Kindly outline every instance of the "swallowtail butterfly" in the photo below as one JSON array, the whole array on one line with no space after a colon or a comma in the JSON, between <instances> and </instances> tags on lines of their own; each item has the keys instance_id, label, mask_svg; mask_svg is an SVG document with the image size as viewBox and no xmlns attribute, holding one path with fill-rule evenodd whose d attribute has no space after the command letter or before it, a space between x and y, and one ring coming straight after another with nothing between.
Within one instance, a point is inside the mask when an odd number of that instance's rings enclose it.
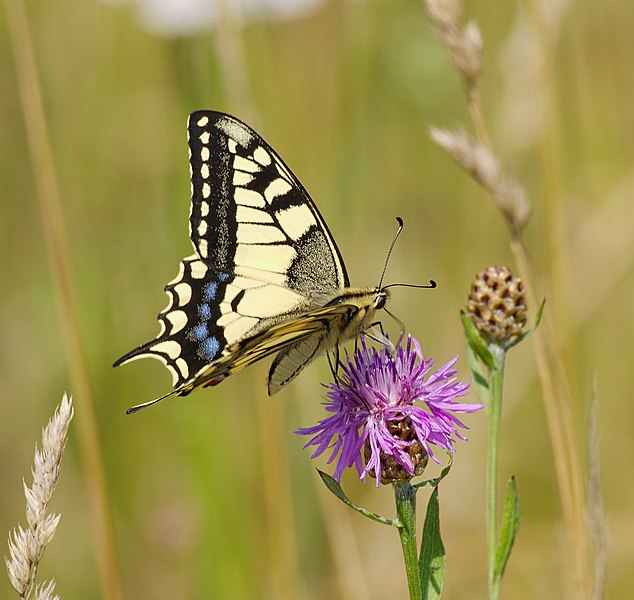
<instances>
[{"instance_id":1,"label":"swallowtail butterfly","mask_svg":"<svg viewBox=\"0 0 634 600\"><path fill-rule=\"evenodd\" d=\"M163 397L129 409L130 413L172 394L185 395L197 388L216 385L231 374L271 354L276 354L268 376L268 395L276 393L297 376L304 366L320 355L359 335L372 324L376 310L383 308L389 297L387 288L351 288L343 260L323 218L300 182L277 154L255 131L234 117L219 112L198 111L191 114L187 123L192 195L189 233L195 252L181 261L179 274L165 288L170 303L158 316L161 328L158 337L134 349L116 361L114 367L146 356L160 360L172 374L174 389Z\"/></svg>"}]
</instances>

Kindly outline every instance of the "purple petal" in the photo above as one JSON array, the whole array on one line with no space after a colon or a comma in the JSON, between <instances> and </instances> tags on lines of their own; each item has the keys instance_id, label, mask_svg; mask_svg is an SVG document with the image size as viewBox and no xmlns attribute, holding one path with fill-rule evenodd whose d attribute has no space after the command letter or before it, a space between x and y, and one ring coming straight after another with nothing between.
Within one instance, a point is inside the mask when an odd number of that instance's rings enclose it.
<instances>
[{"instance_id":1,"label":"purple petal","mask_svg":"<svg viewBox=\"0 0 634 600\"><path fill-rule=\"evenodd\" d=\"M329 384L324 405L329 416L314 426L298 429L295 433L312 436L304 447L314 447L312 457L318 457L330 449L328 463L336 462L334 477L340 480L344 470L354 466L361 480L373 470L379 484L382 470L381 453L390 456L410 474L414 476L414 465L406 448L412 443L396 439L389 431L388 424L410 418L415 436L432 459L439 463L432 450L431 444L454 453L454 438L465 440L458 430L467 428L453 413L471 413L484 408L482 404L458 403L457 399L467 394L470 384L455 379L457 356L434 371L435 362L432 358L424 359L420 345L416 339L408 335L404 346L402 335L392 355L386 348L368 347L363 336L352 358L346 351L344 360L340 362L340 374L338 382ZM367 442L369 457L364 465L363 452ZM415 401L422 401L422 406L414 405Z\"/></svg>"}]
</instances>

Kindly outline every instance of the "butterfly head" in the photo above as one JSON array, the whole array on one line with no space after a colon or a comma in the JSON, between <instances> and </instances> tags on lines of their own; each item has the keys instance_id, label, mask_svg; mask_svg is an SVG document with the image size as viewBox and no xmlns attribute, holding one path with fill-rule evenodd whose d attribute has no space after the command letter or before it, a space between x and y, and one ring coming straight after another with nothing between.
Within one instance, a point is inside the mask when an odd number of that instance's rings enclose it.
<instances>
[{"instance_id":1,"label":"butterfly head","mask_svg":"<svg viewBox=\"0 0 634 600\"><path fill-rule=\"evenodd\" d=\"M390 297L390 294L388 290L384 288L376 288L374 295L374 309L377 310L383 309Z\"/></svg>"}]
</instances>

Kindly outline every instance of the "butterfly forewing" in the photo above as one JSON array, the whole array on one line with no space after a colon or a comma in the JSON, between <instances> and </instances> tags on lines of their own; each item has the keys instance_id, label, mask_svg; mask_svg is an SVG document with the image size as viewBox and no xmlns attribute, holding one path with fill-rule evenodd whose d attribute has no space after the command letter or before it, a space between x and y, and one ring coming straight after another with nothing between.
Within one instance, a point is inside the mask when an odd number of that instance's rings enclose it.
<instances>
[{"instance_id":1,"label":"butterfly forewing","mask_svg":"<svg viewBox=\"0 0 634 600\"><path fill-rule=\"evenodd\" d=\"M308 297L333 291L349 285L347 274L339 252L321 216L303 187L271 147L256 133L237 119L224 114L200 110L189 117L188 128L192 189L192 208L190 220L191 239L201 259L222 270L286 287Z\"/></svg>"}]
</instances>

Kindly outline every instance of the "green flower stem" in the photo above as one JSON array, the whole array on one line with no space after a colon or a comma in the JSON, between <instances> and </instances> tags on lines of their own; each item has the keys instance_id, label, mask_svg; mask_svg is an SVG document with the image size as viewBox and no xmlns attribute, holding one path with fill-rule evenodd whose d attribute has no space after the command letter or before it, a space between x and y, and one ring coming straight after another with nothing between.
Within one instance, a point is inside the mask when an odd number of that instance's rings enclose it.
<instances>
[{"instance_id":1,"label":"green flower stem","mask_svg":"<svg viewBox=\"0 0 634 600\"><path fill-rule=\"evenodd\" d=\"M393 484L394 488L399 532L407 576L410 600L422 600L422 593L418 563L416 533L416 490L408 480Z\"/></svg>"},{"instance_id":2,"label":"green flower stem","mask_svg":"<svg viewBox=\"0 0 634 600\"><path fill-rule=\"evenodd\" d=\"M497 472L499 432L501 413L503 380L506 352L502 347L491 345L489 349L494 359L494 365L490 372L489 419L489 433L487 467L487 536L489 600L497 600L499 593L499 586L500 578L495 576L497 537L496 525L497 521L497 510L496 506L497 494Z\"/></svg>"}]
</instances>

